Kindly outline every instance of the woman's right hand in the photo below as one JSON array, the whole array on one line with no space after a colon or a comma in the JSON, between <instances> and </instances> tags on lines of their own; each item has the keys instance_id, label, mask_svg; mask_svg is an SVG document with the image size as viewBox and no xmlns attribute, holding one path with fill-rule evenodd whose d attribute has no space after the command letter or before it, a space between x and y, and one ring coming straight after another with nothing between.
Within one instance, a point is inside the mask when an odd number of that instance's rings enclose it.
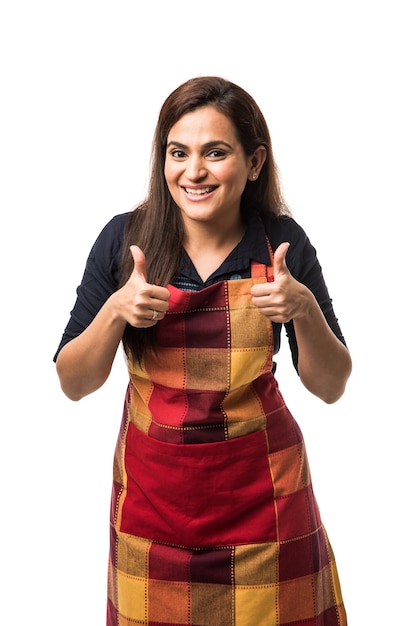
<instances>
[{"instance_id":1,"label":"woman's right hand","mask_svg":"<svg viewBox=\"0 0 418 626\"><path fill-rule=\"evenodd\" d=\"M147 283L145 256L138 246L132 246L131 250L134 261L134 267L131 275L126 284L111 295L85 330L62 348L57 358L56 365L62 389L69 398L76 401L93 392L103 385L110 373L115 356L127 323L138 328L147 328L153 326L164 317L167 310L170 293L167 288Z\"/></svg>"},{"instance_id":2,"label":"woman's right hand","mask_svg":"<svg viewBox=\"0 0 418 626\"><path fill-rule=\"evenodd\" d=\"M112 298L118 317L136 328L147 328L155 325L159 320L163 319L168 308L168 301L170 297L170 293L167 288L147 282L146 261L144 254L138 246L132 245L130 248L134 263L134 267L130 277L123 287L113 294Z\"/></svg>"}]
</instances>

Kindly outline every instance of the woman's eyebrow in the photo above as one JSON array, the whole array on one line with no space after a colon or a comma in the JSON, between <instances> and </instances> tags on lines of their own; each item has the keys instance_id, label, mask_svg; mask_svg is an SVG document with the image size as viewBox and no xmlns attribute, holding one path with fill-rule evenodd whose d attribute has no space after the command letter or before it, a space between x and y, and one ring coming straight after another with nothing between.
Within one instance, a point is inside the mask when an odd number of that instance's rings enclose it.
<instances>
[{"instance_id":1,"label":"woman's eyebrow","mask_svg":"<svg viewBox=\"0 0 418 626\"><path fill-rule=\"evenodd\" d=\"M233 150L233 146L232 146L228 143L222 140L214 140L216 141L211 141L204 144L202 146L203 149L208 149L223 145L224 146L225 146L229 149ZM167 143L167 149L173 146L182 149L187 149L188 147L187 145L183 144L180 142L175 141L171 141Z\"/></svg>"}]
</instances>

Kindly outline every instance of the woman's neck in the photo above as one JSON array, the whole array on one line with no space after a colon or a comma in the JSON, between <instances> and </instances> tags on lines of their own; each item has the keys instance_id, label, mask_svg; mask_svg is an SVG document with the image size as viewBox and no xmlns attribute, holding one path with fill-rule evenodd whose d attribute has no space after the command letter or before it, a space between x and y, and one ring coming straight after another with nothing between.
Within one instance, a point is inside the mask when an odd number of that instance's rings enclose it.
<instances>
[{"instance_id":1,"label":"woman's neck","mask_svg":"<svg viewBox=\"0 0 418 626\"><path fill-rule=\"evenodd\" d=\"M205 281L222 263L241 240L245 232L245 224L241 221L236 227L225 230L217 228L212 230L206 226L205 228L199 228L187 229L184 240L183 245L186 251L203 281Z\"/></svg>"}]
</instances>

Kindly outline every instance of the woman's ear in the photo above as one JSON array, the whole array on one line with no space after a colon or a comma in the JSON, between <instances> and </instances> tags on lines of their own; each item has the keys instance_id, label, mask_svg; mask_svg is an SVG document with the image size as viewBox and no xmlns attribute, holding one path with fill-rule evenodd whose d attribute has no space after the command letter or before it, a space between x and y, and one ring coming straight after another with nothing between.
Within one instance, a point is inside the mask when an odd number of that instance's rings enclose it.
<instances>
[{"instance_id":1,"label":"woman's ear","mask_svg":"<svg viewBox=\"0 0 418 626\"><path fill-rule=\"evenodd\" d=\"M257 146L258 147L250 158L250 167L248 175L248 179L253 181L257 180L258 177L265 161L267 156L267 151L264 145Z\"/></svg>"}]
</instances>

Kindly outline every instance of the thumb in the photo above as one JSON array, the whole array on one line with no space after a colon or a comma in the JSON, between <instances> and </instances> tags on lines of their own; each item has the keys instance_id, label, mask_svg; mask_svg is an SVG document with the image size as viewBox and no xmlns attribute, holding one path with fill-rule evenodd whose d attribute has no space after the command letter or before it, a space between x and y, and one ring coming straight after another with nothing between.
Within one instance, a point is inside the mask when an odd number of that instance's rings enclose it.
<instances>
[{"instance_id":1,"label":"thumb","mask_svg":"<svg viewBox=\"0 0 418 626\"><path fill-rule=\"evenodd\" d=\"M136 245L132 245L130 248L134 263L134 267L133 272L136 272L146 283L147 281L146 260L143 251Z\"/></svg>"},{"instance_id":2,"label":"thumb","mask_svg":"<svg viewBox=\"0 0 418 626\"><path fill-rule=\"evenodd\" d=\"M285 257L290 244L289 242L284 242L279 245L274 254L274 273L275 279L279 275L283 273L287 273L288 269L286 263Z\"/></svg>"}]
</instances>

